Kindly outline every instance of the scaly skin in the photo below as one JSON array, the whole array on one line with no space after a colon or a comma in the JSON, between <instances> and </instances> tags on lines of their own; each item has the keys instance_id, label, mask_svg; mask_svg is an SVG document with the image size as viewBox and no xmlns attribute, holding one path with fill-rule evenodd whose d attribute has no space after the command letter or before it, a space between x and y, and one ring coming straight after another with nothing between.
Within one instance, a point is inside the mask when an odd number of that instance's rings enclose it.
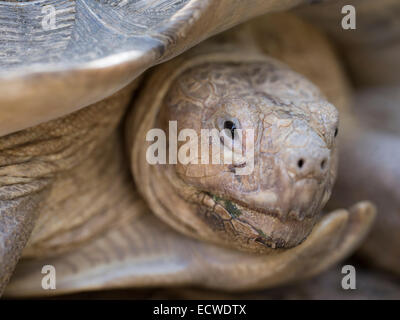
<instances>
[{"instance_id":1,"label":"scaly skin","mask_svg":"<svg viewBox=\"0 0 400 320\"><path fill-rule=\"evenodd\" d=\"M293 69L304 70L309 66L309 75L325 89L329 87L329 79L337 93L329 92L345 108L346 85L337 85L344 75L334 69L340 69L323 36L291 15L277 15L270 23L245 26L209 41L157 69L147 80L128 120L127 131L128 148L131 152L133 173L139 190L145 198L156 215L181 232L199 239L252 252L270 252L275 248L288 248L298 245L309 235L319 216L321 210L329 197L336 172L336 160L335 134L338 124L337 111L313 84L281 63L266 56L268 45L261 45L262 35L289 24L292 30L301 30L288 34L275 33L275 43L280 46L274 53L293 65ZM255 170L251 175L235 176L230 165L181 165L149 165L146 160L146 150L153 143L145 141L146 132L153 128L168 129L168 121L177 121L178 130L186 128L194 129L200 137L201 128L220 128L225 119L237 121L239 127L255 129ZM297 64L290 46L285 45L307 31L311 38L295 41L305 59ZM309 39L323 49L314 51ZM328 66L328 70L322 70L318 65ZM158 94L148 94L156 88Z\"/></svg>"},{"instance_id":2,"label":"scaly skin","mask_svg":"<svg viewBox=\"0 0 400 320\"><path fill-rule=\"evenodd\" d=\"M102 120L114 123L122 112L126 97L106 102L102 107L107 113L91 114L82 125L93 123L93 130L100 130L99 137L104 143L98 143L90 154L84 149L86 157L74 167L56 175L51 191L55 197L48 197L24 254L37 258L21 261L7 291L8 296L55 294L75 291L127 286L134 287L188 284L231 290L269 287L315 275L352 252L366 235L374 217L374 208L368 203L359 203L348 210L340 209L319 217L319 211L329 196L336 170L335 134L337 123L337 112L313 84L277 61L267 57L261 48L247 43L240 52L241 43L217 42L208 43L156 69L141 90L136 106L127 122L128 133L126 137L136 182L145 200L157 215L180 231L207 241L191 239L169 228L146 210L129 183L121 183L120 188L104 188L126 177L118 145L111 147L116 136L110 134L114 125L101 126ZM215 170L208 178L202 167L173 166L169 167L150 166L146 161L144 140L148 129L175 118L197 129L203 124L214 125L223 123L226 115L234 116L243 127L258 126L255 159L256 169L252 176L242 176L242 182L223 166L204 167ZM335 60L325 51L314 51L307 45L309 38L304 38L303 53L315 57L297 69L311 71L312 79L325 79L320 66L333 66L330 80L315 83L334 84L333 88L341 88ZM47 263L57 268L57 290L44 292L40 286L41 267ZM257 255L212 245L209 241L248 251L270 253ZM218 86L222 86L225 105L211 104L219 97ZM193 111L175 112L174 101ZM198 75L205 86L191 86ZM104 216L112 217L120 225L112 226ZM293 17L274 21L283 24L293 22ZM102 235L84 243L79 243L95 234ZM282 50L283 56L294 58L288 51ZM203 212L210 212L216 219L209 219ZM335 99L344 93L339 90L338 94L329 94ZM127 203L122 206L117 206L124 197ZM216 90L207 91L210 82ZM209 96L210 100L203 100L202 94ZM102 134L109 129L108 139ZM97 196L93 190L104 192ZM61 254L50 256L53 251Z\"/></svg>"},{"instance_id":3,"label":"scaly skin","mask_svg":"<svg viewBox=\"0 0 400 320\"><path fill-rule=\"evenodd\" d=\"M336 155L335 132L338 126L338 114L334 106L326 101L315 86L276 61L268 59L264 62L252 62L240 64L220 63L205 63L183 72L171 86L162 106L159 125L167 131L168 121L177 120L179 131L185 128L195 129L200 138L202 128L222 130L224 121L235 121L240 129L253 129L255 133L254 158L254 171L248 175L237 175L234 170L243 163L219 165L178 164L174 167L159 166L177 193L189 203L190 211L202 220L201 226L188 223L197 233L214 242L223 242L239 248L262 251L263 247L272 248L288 248L300 244L310 232L319 217L319 213L329 198L336 172ZM175 207L170 207L169 214L176 217L180 214ZM234 137L233 142L246 144L238 137ZM210 150L220 143L214 141L209 146ZM208 228L205 233L200 227Z\"/></svg>"},{"instance_id":4,"label":"scaly skin","mask_svg":"<svg viewBox=\"0 0 400 320\"><path fill-rule=\"evenodd\" d=\"M38 126L14 133L0 138L0 288L0 293L5 286L24 248L26 256L49 255L87 239L100 232L110 222L103 218L102 227L94 225L80 235L64 238L61 245L56 243L57 237L62 238L65 231L70 231L102 213L106 201L100 202L100 208L95 206L95 202L85 204L82 209L80 199L89 199L90 189L79 188L82 184L73 172L94 155L96 160L102 156L99 151L110 149L102 146L117 126L129 101L133 87L131 85L109 98L65 117L42 124ZM82 179L89 179L99 186L99 180L90 168L85 170L86 176ZM106 190L111 190L109 184ZM25 247L29 238L29 245Z\"/></svg>"}]
</instances>

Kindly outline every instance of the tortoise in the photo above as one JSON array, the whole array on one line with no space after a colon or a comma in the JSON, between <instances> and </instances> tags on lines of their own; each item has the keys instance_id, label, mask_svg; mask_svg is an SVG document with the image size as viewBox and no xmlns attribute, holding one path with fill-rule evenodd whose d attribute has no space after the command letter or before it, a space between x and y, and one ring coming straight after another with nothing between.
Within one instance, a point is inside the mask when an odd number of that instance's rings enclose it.
<instances>
[{"instance_id":1,"label":"tortoise","mask_svg":"<svg viewBox=\"0 0 400 320\"><path fill-rule=\"evenodd\" d=\"M10 296L55 294L40 287L42 265L55 265L57 272L57 293L106 288L194 284L212 288L231 290L271 287L317 274L354 251L367 234L374 218L374 206L368 202L359 202L349 208L319 215L329 198L336 174L338 113L333 104L345 115L345 127L354 122L348 107L349 86L345 74L328 41L314 28L294 16L274 14L219 35L180 55L185 50L207 38L259 14L288 9L300 1L242 1L227 5L228 1L156 1L146 4L142 1L111 1L76 1L17 3L1 3L1 10L12 16L18 10L24 12L23 19L34 22L34 13L46 4L59 8L65 23L60 28L48 33L58 50L43 46L42 33L33 31L41 55L28 55L16 45L2 44L15 56L5 55L2 62L10 69L1 78L2 137L0 141L1 283L4 288L21 254L23 258L5 292ZM199 131L199 125L230 127L231 139L235 144L235 129L260 123L266 138L256 144L254 162L256 170L252 175L237 177L230 166L175 165L153 166L146 161L146 132L153 127L164 127L171 119ZM132 98L133 105L121 132L120 121ZM143 71L175 56L173 60L156 67L141 77ZM223 108L214 104L224 96ZM129 166L135 180L135 186L129 174ZM29 117L14 116L28 113Z\"/></svg>"}]
</instances>

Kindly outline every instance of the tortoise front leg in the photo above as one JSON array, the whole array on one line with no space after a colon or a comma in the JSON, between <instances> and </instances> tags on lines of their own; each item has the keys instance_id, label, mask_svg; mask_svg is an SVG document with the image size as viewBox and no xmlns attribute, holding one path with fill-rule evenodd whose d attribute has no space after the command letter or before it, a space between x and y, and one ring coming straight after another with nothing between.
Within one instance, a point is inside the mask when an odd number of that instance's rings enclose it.
<instances>
[{"instance_id":1,"label":"tortoise front leg","mask_svg":"<svg viewBox=\"0 0 400 320\"><path fill-rule=\"evenodd\" d=\"M234 291L273 287L313 276L348 256L363 240L370 228L375 215L375 208L368 202L359 203L347 210L341 209L325 215L315 227L309 237L299 246L289 249L283 249L269 255L250 254L217 246L189 238L175 231L148 212L141 202L132 197L129 210L134 214L130 220L106 232L100 237L79 247L75 250L59 256L22 261L6 291L8 297L56 295L79 291L100 290L123 288L164 287L183 285ZM42 276L39 271L44 264L53 265L57 270L57 290L43 291L40 285Z\"/></svg>"}]
</instances>

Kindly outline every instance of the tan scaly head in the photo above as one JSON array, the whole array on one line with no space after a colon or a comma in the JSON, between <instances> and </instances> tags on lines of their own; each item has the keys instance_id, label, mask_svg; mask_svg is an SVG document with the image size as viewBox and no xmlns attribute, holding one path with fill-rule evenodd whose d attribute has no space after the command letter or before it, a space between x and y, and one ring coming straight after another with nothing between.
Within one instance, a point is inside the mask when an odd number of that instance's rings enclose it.
<instances>
[{"instance_id":1,"label":"tan scaly head","mask_svg":"<svg viewBox=\"0 0 400 320\"><path fill-rule=\"evenodd\" d=\"M192 164L159 165L154 170L159 170L170 187L161 189L154 186L154 194L160 194L160 201L165 207L161 217L186 233L201 239L251 251L261 252L268 248L288 248L298 245L308 236L319 217L321 210L329 198L337 168L337 158L335 137L338 129L338 114L334 106L327 102L313 84L275 60L265 59L264 61L203 63L183 72L171 85L162 103L156 125L168 132L169 121L177 121L178 133L186 128L193 129L200 138L202 129L215 129L222 133L220 138L208 139L205 146L211 153L220 151L219 160L226 159L232 147L241 150L254 148L254 154L241 157L233 150L238 159L228 164L202 164L200 145L197 158L192 158ZM254 140L246 144L245 132L250 129L254 131ZM178 150L184 145L185 141L178 144ZM237 168L249 170L240 173Z\"/></svg>"},{"instance_id":2,"label":"tan scaly head","mask_svg":"<svg viewBox=\"0 0 400 320\"><path fill-rule=\"evenodd\" d=\"M374 207L368 203L360 203L349 211L343 210L321 215L321 210L329 198L337 169L336 136L338 132L338 113L315 85L283 64L252 48L224 43L217 45L210 42L160 67L149 76L127 121L127 141L133 173L138 188L155 214L178 231L195 238L240 250L267 254L250 258L246 256L231 258L229 266L219 258L206 254L207 260L223 273L219 287L231 288L269 286L317 273L354 250L368 231L374 217ZM178 129L192 129L200 136L201 129L227 129L226 140L210 140L210 150L219 143L222 150L230 147L222 144L231 139L228 145L243 143L235 133L236 128L254 129L254 170L248 175L235 175L235 165L185 164L151 165L146 158L148 147L155 141L146 141L147 131L159 127L168 133L169 121L177 121ZM254 282L243 281L230 286L229 281L236 280L242 267L254 276L253 272L261 274ZM317 68L315 79L326 79ZM188 140L178 143L178 148L184 144ZM244 163L236 163L237 167L242 167ZM249 263L255 267L249 271Z\"/></svg>"}]
</instances>

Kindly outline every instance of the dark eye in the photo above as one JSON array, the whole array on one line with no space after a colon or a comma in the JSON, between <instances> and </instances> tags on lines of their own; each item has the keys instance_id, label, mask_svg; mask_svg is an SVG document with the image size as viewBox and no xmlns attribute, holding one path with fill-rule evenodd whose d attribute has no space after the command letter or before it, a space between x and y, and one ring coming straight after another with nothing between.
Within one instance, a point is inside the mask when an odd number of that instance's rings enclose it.
<instances>
[{"instance_id":1,"label":"dark eye","mask_svg":"<svg viewBox=\"0 0 400 320\"><path fill-rule=\"evenodd\" d=\"M234 139L235 137L235 131L237 128L235 123L229 120L228 120L224 122L223 127L225 129L229 130L231 135L231 139Z\"/></svg>"},{"instance_id":2,"label":"dark eye","mask_svg":"<svg viewBox=\"0 0 400 320\"><path fill-rule=\"evenodd\" d=\"M218 117L216 121L216 126L222 135L221 136L221 143L223 144L227 144L227 142L230 146L232 144L239 143L241 140L241 126L240 121L236 118L229 115L223 115L225 116Z\"/></svg>"},{"instance_id":3,"label":"dark eye","mask_svg":"<svg viewBox=\"0 0 400 320\"><path fill-rule=\"evenodd\" d=\"M338 133L338 128L336 128L334 133L334 137L337 137Z\"/></svg>"}]
</instances>

